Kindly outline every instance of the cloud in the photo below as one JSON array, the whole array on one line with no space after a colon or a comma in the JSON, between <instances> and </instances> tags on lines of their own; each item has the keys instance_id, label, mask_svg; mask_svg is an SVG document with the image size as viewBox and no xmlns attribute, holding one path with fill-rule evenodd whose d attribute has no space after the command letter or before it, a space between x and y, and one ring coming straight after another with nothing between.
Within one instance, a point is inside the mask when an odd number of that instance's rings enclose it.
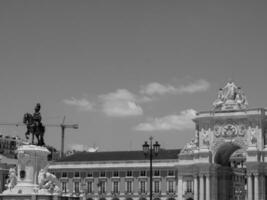
<instances>
[{"instance_id":1,"label":"cloud","mask_svg":"<svg viewBox=\"0 0 267 200\"><path fill-rule=\"evenodd\" d=\"M69 147L70 150L80 151L84 151L86 149L84 145L80 144L74 144L70 145L70 149Z\"/></svg>"},{"instance_id":2,"label":"cloud","mask_svg":"<svg viewBox=\"0 0 267 200\"><path fill-rule=\"evenodd\" d=\"M177 91L178 90L174 87L170 85L163 85L159 83L155 82L151 83L146 86L143 86L140 91L141 94L145 94L149 95L158 94L162 95L168 93L176 93Z\"/></svg>"},{"instance_id":3,"label":"cloud","mask_svg":"<svg viewBox=\"0 0 267 200\"><path fill-rule=\"evenodd\" d=\"M73 97L70 99L64 99L63 101L65 104L78 107L80 110L87 111L93 110L94 106L94 104L90 102L85 98L79 99L77 99Z\"/></svg>"},{"instance_id":4,"label":"cloud","mask_svg":"<svg viewBox=\"0 0 267 200\"><path fill-rule=\"evenodd\" d=\"M205 91L209 89L210 85L211 84L207 81L203 79L201 79L197 81L190 84L179 87L178 90L179 93L192 93Z\"/></svg>"},{"instance_id":5,"label":"cloud","mask_svg":"<svg viewBox=\"0 0 267 200\"><path fill-rule=\"evenodd\" d=\"M145 86L142 86L140 92L141 94L152 95L156 94L160 95L169 94L173 94L192 93L205 91L210 87L210 83L207 81L203 79L201 79L186 85L184 85L177 87L170 85L169 84L165 85L155 82L149 84Z\"/></svg>"},{"instance_id":6,"label":"cloud","mask_svg":"<svg viewBox=\"0 0 267 200\"><path fill-rule=\"evenodd\" d=\"M196 115L196 111L192 109L188 109L188 110L181 111L179 115L170 115L159 118L156 118L151 120L147 120L147 122L137 125L134 129L138 131L162 131L177 130L181 131L182 130L188 129L192 129L194 128L194 124L192 120L195 116Z\"/></svg>"},{"instance_id":7,"label":"cloud","mask_svg":"<svg viewBox=\"0 0 267 200\"><path fill-rule=\"evenodd\" d=\"M136 102L138 102L138 98L133 94L127 90L125 89L118 89L117 91L113 93L109 93L104 95L100 95L99 97L102 103L102 111L108 116L120 117L133 116L138 116L143 114L143 110L141 106Z\"/></svg>"}]
</instances>

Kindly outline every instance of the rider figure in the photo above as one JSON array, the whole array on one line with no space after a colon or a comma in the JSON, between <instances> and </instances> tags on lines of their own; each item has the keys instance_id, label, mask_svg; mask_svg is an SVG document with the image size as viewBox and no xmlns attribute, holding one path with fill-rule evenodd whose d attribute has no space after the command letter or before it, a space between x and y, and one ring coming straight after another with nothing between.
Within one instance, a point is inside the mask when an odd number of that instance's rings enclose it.
<instances>
[{"instance_id":1,"label":"rider figure","mask_svg":"<svg viewBox=\"0 0 267 200\"><path fill-rule=\"evenodd\" d=\"M40 103L37 103L34 110L36 111L33 113L33 122L36 127L38 127L42 125L41 120L42 120L40 112L41 107Z\"/></svg>"},{"instance_id":2,"label":"rider figure","mask_svg":"<svg viewBox=\"0 0 267 200\"><path fill-rule=\"evenodd\" d=\"M44 132L44 127L41 121L42 119L40 112L41 107L40 103L37 103L34 110L36 111L33 114L33 120L34 130L35 132L39 132L39 134L42 132ZM44 135L40 135L38 143L38 145L44 145L43 136Z\"/></svg>"}]
</instances>

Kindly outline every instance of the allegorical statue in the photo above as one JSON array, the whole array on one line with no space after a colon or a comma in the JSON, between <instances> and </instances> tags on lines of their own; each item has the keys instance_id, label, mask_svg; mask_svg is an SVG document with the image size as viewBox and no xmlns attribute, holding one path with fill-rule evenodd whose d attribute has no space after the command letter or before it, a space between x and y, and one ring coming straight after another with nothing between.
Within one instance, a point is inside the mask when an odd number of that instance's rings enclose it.
<instances>
[{"instance_id":1,"label":"allegorical statue","mask_svg":"<svg viewBox=\"0 0 267 200\"><path fill-rule=\"evenodd\" d=\"M220 88L220 89L218 93L217 99L213 102L214 110L236 109L246 109L248 104L247 101L246 96L245 96L243 91L242 91L241 87L237 87L232 81L228 81L224 88Z\"/></svg>"},{"instance_id":2,"label":"allegorical statue","mask_svg":"<svg viewBox=\"0 0 267 200\"><path fill-rule=\"evenodd\" d=\"M24 114L23 123L26 124L27 128L27 132L26 130L25 136L27 140L29 139L29 135L32 134L32 142L30 143L34 144L34 137L36 137L38 146L42 146L45 145L44 140L45 127L44 126L41 121L42 121L42 118L40 112L41 107L40 103L37 103L35 107L33 115L29 113Z\"/></svg>"},{"instance_id":3,"label":"allegorical statue","mask_svg":"<svg viewBox=\"0 0 267 200\"><path fill-rule=\"evenodd\" d=\"M50 193L60 193L60 184L55 175L54 175L47 171L47 167L44 167L46 168L40 170L38 174L38 180L39 190L44 190L49 192Z\"/></svg>"},{"instance_id":4,"label":"allegorical statue","mask_svg":"<svg viewBox=\"0 0 267 200\"><path fill-rule=\"evenodd\" d=\"M213 106L216 108L218 108L222 106L225 101L223 93L223 89L221 88L220 87L217 98L213 103Z\"/></svg>"},{"instance_id":5,"label":"allegorical statue","mask_svg":"<svg viewBox=\"0 0 267 200\"><path fill-rule=\"evenodd\" d=\"M225 99L229 100L233 100L235 99L235 95L237 90L237 86L235 85L233 81L229 81L223 89L223 95Z\"/></svg>"},{"instance_id":6,"label":"allegorical statue","mask_svg":"<svg viewBox=\"0 0 267 200\"><path fill-rule=\"evenodd\" d=\"M15 168L10 168L9 171L9 175L7 180L6 187L10 190L12 190L15 186L17 183L16 171Z\"/></svg>"}]
</instances>

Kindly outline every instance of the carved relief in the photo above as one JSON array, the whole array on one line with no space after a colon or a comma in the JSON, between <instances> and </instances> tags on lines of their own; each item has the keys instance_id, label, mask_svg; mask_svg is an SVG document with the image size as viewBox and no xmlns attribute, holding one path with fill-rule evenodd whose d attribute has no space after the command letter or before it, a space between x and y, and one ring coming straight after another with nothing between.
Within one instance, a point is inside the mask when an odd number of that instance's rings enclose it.
<instances>
[{"instance_id":1,"label":"carved relief","mask_svg":"<svg viewBox=\"0 0 267 200\"><path fill-rule=\"evenodd\" d=\"M201 132L201 136L202 144L206 146L209 146L210 144L210 140L209 135L210 131L208 130L206 130L202 129Z\"/></svg>"},{"instance_id":2,"label":"carved relief","mask_svg":"<svg viewBox=\"0 0 267 200\"><path fill-rule=\"evenodd\" d=\"M222 127L217 125L215 126L214 127L214 134L217 138L218 137L221 135L221 130L222 132L221 128Z\"/></svg>"},{"instance_id":3,"label":"carved relief","mask_svg":"<svg viewBox=\"0 0 267 200\"><path fill-rule=\"evenodd\" d=\"M18 156L18 160L20 161L21 165L21 169L25 169L25 167L30 161L30 155L25 153L19 153Z\"/></svg>"},{"instance_id":4,"label":"carved relief","mask_svg":"<svg viewBox=\"0 0 267 200\"><path fill-rule=\"evenodd\" d=\"M240 126L239 124L238 131L238 135L241 136L245 136L247 132L246 126L242 124Z\"/></svg>"},{"instance_id":5,"label":"carved relief","mask_svg":"<svg viewBox=\"0 0 267 200\"><path fill-rule=\"evenodd\" d=\"M226 137L232 137L237 135L237 130L236 126L235 126L231 124L228 124L224 126L222 132L223 136Z\"/></svg>"},{"instance_id":6,"label":"carved relief","mask_svg":"<svg viewBox=\"0 0 267 200\"><path fill-rule=\"evenodd\" d=\"M238 126L236 125L231 124L227 124L223 126L214 125L214 133L215 137L223 137L227 138L228 137L245 136L246 132L246 126L242 124Z\"/></svg>"},{"instance_id":7,"label":"carved relief","mask_svg":"<svg viewBox=\"0 0 267 200\"><path fill-rule=\"evenodd\" d=\"M249 133L249 144L253 146L255 146L257 143L258 127L255 128L249 127L248 131Z\"/></svg>"}]
</instances>

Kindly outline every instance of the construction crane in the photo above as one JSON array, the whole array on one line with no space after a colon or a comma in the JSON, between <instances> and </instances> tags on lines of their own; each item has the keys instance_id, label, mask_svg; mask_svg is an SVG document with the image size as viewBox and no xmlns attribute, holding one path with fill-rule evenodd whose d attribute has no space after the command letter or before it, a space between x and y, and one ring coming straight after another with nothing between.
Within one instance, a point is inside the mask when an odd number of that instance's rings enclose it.
<instances>
[{"instance_id":1,"label":"construction crane","mask_svg":"<svg viewBox=\"0 0 267 200\"><path fill-rule=\"evenodd\" d=\"M61 148L60 157L63 157L64 155L64 149L65 133L65 129L68 128L77 129L79 128L78 124L65 124L65 117L64 115L63 120L61 124L42 124L46 127L60 127L61 129ZM18 123L1 123L0 121L0 127L1 125L12 126L25 126L25 124L20 122Z\"/></svg>"},{"instance_id":2,"label":"construction crane","mask_svg":"<svg viewBox=\"0 0 267 200\"><path fill-rule=\"evenodd\" d=\"M68 128L77 129L79 128L78 124L65 124L65 117L64 115L63 120L61 124L44 124L44 126L49 127L61 127L61 148L60 157L63 157L64 155L64 149L65 133L65 129Z\"/></svg>"}]
</instances>

